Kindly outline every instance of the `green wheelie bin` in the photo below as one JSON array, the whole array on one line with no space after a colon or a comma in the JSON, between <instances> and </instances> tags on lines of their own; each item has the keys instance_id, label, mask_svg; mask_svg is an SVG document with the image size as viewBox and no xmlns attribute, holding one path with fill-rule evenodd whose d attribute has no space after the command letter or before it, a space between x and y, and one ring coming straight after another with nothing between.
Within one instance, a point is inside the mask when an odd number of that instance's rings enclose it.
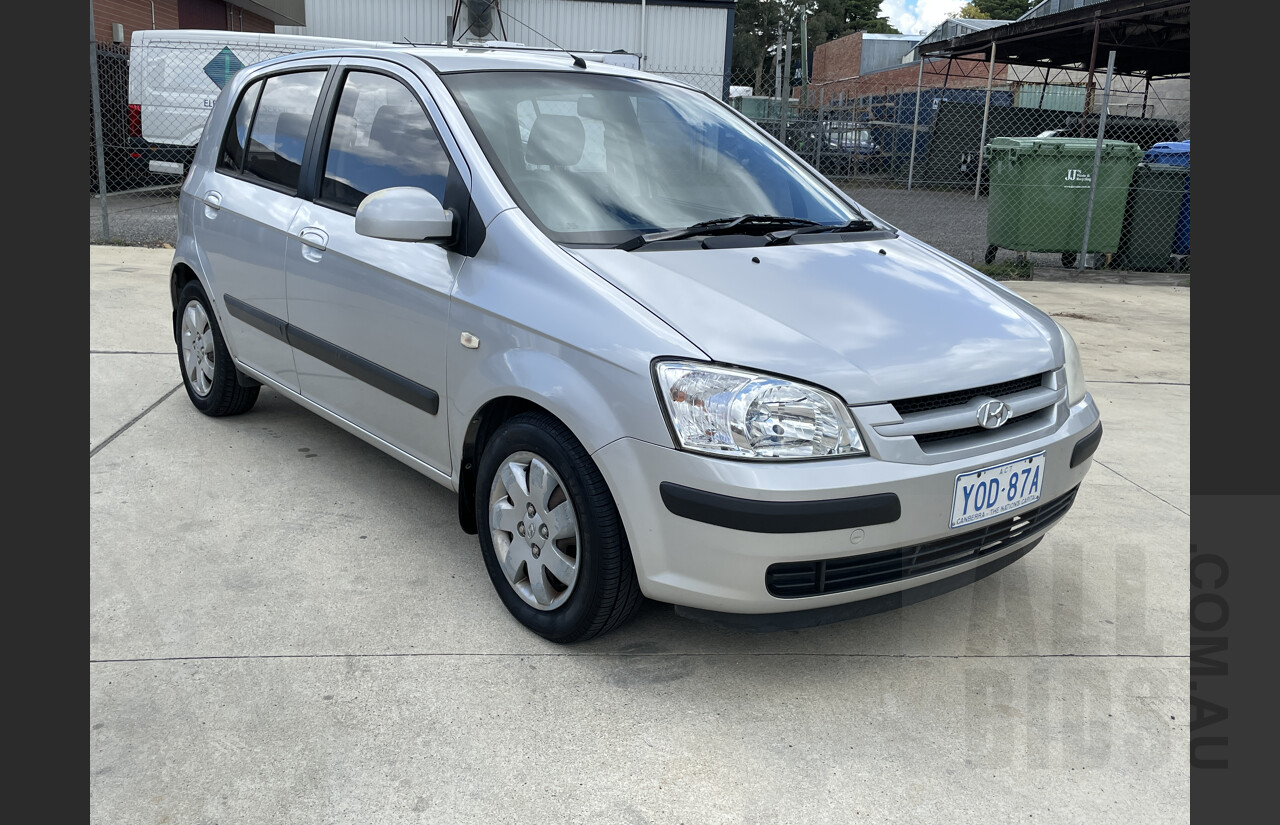
<instances>
[{"instance_id":1,"label":"green wheelie bin","mask_svg":"<svg viewBox=\"0 0 1280 825\"><path fill-rule=\"evenodd\" d=\"M1136 169L1128 196L1118 251L1111 261L1114 268L1142 271L1166 271L1173 268L1173 254L1181 211L1190 172L1189 166L1142 162Z\"/></svg>"},{"instance_id":2,"label":"green wheelie bin","mask_svg":"<svg viewBox=\"0 0 1280 825\"><path fill-rule=\"evenodd\" d=\"M1083 244L1096 145L1096 138L1048 138L996 137L984 149L984 162L989 172L986 263L992 263L999 248L1023 252L1060 252L1063 266L1073 267ZM1144 151L1135 143L1104 139L1099 164L1087 253L1115 253L1118 248L1127 195L1132 178Z\"/></svg>"}]
</instances>

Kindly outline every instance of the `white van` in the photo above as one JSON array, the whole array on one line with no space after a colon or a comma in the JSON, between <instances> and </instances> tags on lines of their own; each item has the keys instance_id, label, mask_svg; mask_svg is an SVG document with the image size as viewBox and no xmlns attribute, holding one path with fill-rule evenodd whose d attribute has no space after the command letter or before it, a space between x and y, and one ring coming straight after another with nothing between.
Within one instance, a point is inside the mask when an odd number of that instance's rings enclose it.
<instances>
[{"instance_id":1,"label":"white van","mask_svg":"<svg viewBox=\"0 0 1280 825\"><path fill-rule=\"evenodd\" d=\"M369 48L393 46L388 42L251 32L182 29L178 30L138 30L132 34L129 75L128 139L131 157L141 167L138 171L181 176L190 163L196 145L218 94L240 68L289 54L348 46Z\"/></svg>"},{"instance_id":2,"label":"white van","mask_svg":"<svg viewBox=\"0 0 1280 825\"><path fill-rule=\"evenodd\" d=\"M341 47L380 48L397 47L392 42L295 35L214 30L135 30L131 39L127 128L129 155L138 166L136 172L182 176L189 165L201 133L218 94L240 68L285 55ZM639 69L639 56L629 52L575 51L586 60ZM551 51L525 48L523 44L503 41L458 44L521 48L525 51Z\"/></svg>"}]
</instances>

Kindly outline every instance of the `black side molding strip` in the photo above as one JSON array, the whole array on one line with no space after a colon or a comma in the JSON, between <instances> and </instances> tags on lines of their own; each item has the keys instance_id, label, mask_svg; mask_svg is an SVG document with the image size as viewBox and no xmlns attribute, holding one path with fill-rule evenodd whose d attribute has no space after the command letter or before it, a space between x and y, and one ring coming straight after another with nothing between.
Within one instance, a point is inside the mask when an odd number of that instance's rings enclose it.
<instances>
[{"instance_id":1,"label":"black side molding strip","mask_svg":"<svg viewBox=\"0 0 1280 825\"><path fill-rule=\"evenodd\" d=\"M286 322L231 295L223 295L231 316L319 360L432 415L437 415L439 406L439 396L437 392Z\"/></svg>"},{"instance_id":2,"label":"black side molding strip","mask_svg":"<svg viewBox=\"0 0 1280 825\"><path fill-rule=\"evenodd\" d=\"M679 616L715 626L754 632L772 632L820 626L902 608L969 585L1006 567L1025 556L1042 541L1042 535L1025 546L995 560L966 571L907 589L864 600L792 612L764 614L733 614L676 605L673 611Z\"/></svg>"},{"instance_id":3,"label":"black side molding strip","mask_svg":"<svg viewBox=\"0 0 1280 825\"><path fill-rule=\"evenodd\" d=\"M1092 456L1099 446L1102 435L1102 425L1100 421L1098 426L1088 435L1078 441L1073 450L1069 467L1074 468Z\"/></svg>"},{"instance_id":4,"label":"black side molding strip","mask_svg":"<svg viewBox=\"0 0 1280 825\"><path fill-rule=\"evenodd\" d=\"M287 325L287 340L294 348L352 376L365 383L433 415L437 414L439 405L438 393L390 370L292 325Z\"/></svg>"},{"instance_id":5,"label":"black side molding strip","mask_svg":"<svg viewBox=\"0 0 1280 825\"><path fill-rule=\"evenodd\" d=\"M900 501L894 493L884 493L850 498L791 502L763 501L733 497L699 490L670 482L661 482L660 494L667 509L674 514L700 522L742 531L777 534L815 532L868 526L896 521L901 515Z\"/></svg>"},{"instance_id":6,"label":"black side molding strip","mask_svg":"<svg viewBox=\"0 0 1280 825\"><path fill-rule=\"evenodd\" d=\"M263 311L227 293L223 297L229 313L235 318L283 342L287 342L286 321Z\"/></svg>"}]
</instances>

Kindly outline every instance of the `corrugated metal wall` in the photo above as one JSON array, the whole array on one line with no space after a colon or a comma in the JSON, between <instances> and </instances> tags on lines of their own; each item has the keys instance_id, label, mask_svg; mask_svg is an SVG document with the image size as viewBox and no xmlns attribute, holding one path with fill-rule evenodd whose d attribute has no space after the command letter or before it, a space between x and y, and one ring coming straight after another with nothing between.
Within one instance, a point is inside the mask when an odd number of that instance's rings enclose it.
<instances>
[{"instance_id":1,"label":"corrugated metal wall","mask_svg":"<svg viewBox=\"0 0 1280 825\"><path fill-rule=\"evenodd\" d=\"M587 0L498 0L498 10L502 13L506 39L537 47L607 51L622 50L639 54L642 46L640 32L641 7L638 3L594 2ZM719 94L724 71L727 13L726 8L647 5L644 10L646 32L644 69L654 72L670 74ZM447 40L446 17L454 12L455 0L306 0L307 27L277 26L278 33L441 44ZM501 34L495 21L494 34ZM467 15L463 3L461 16Z\"/></svg>"},{"instance_id":2,"label":"corrugated metal wall","mask_svg":"<svg viewBox=\"0 0 1280 825\"><path fill-rule=\"evenodd\" d=\"M900 65L905 54L913 49L919 38L884 38L863 34L860 64L860 73L864 74L874 71Z\"/></svg>"},{"instance_id":3,"label":"corrugated metal wall","mask_svg":"<svg viewBox=\"0 0 1280 825\"><path fill-rule=\"evenodd\" d=\"M1082 86L1067 86L1051 84L1047 86L1041 85L1024 85L1018 88L1015 102L1015 106L1050 110L1076 112L1083 112L1086 94L1086 89Z\"/></svg>"}]
</instances>

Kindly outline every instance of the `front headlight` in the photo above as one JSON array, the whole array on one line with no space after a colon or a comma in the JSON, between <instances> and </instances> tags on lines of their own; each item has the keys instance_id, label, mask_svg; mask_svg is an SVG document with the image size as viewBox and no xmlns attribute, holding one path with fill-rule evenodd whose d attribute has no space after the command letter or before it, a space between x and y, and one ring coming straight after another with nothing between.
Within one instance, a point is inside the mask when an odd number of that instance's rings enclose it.
<instances>
[{"instance_id":1,"label":"front headlight","mask_svg":"<svg viewBox=\"0 0 1280 825\"><path fill-rule=\"evenodd\" d=\"M1070 334L1062 325L1058 324L1063 340L1065 355L1065 367L1069 405L1073 406L1085 397L1087 389L1080 357L1075 341Z\"/></svg>"},{"instance_id":2,"label":"front headlight","mask_svg":"<svg viewBox=\"0 0 1280 825\"><path fill-rule=\"evenodd\" d=\"M740 458L776 460L862 455L866 453L856 427L844 403L827 392L783 379L694 362L665 361L654 364L655 380L680 447L687 450Z\"/></svg>"}]
</instances>

